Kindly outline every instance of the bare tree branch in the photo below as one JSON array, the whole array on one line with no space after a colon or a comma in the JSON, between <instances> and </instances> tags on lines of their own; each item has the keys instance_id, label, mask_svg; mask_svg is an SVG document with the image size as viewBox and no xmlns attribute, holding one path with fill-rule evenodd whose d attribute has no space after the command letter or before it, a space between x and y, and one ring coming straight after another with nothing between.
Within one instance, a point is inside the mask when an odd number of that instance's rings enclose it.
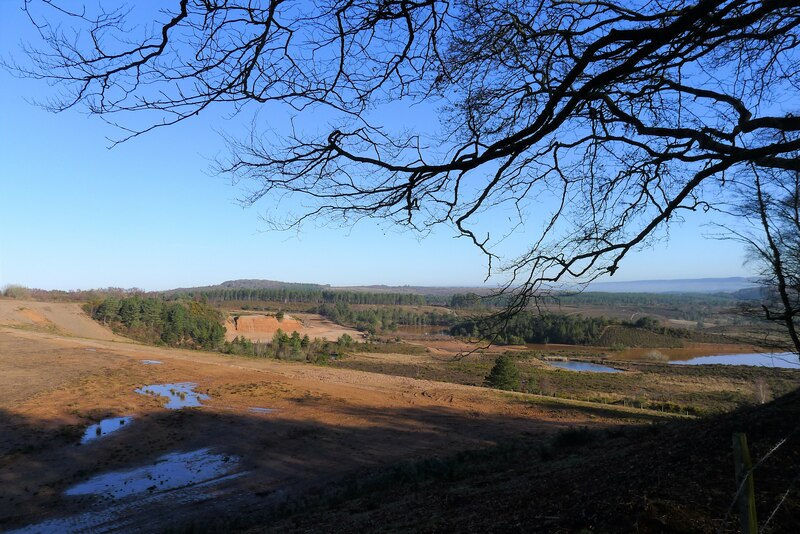
<instances>
[{"instance_id":1,"label":"bare tree branch","mask_svg":"<svg viewBox=\"0 0 800 534\"><path fill-rule=\"evenodd\" d=\"M230 157L219 163L219 170L250 186L246 205L300 197L307 210L286 220L272 219L275 227L295 227L310 219L349 223L365 217L389 220L424 232L439 224L449 225L486 254L490 273L496 261L506 274L504 290L516 292L510 312L524 308L545 289L569 280L584 282L616 272L629 252L654 240L686 211L709 210L730 187L732 175L753 185L758 174L768 172L779 184L800 171L800 123L798 119L800 2L775 0L683 0L616 2L593 0L448 1L418 0L295 2L289 0L253 1L175 0L172 8L154 17L150 31L126 27L127 12L72 12L55 0L29 1L24 5L40 32L40 42L27 50L34 66L7 65L19 73L56 83L63 93L47 106L57 111L80 105L124 127L121 140L188 119L211 107L280 102L305 118L324 108L337 117L337 124L319 135L296 130L281 140L257 132L230 142ZM372 120L383 104L395 101L439 104L443 133L402 133ZM515 258L500 255L496 248L501 237L482 231L481 214L508 206L518 215L509 232L524 222L529 249ZM543 198L540 233L530 235L531 207ZM143 113L157 118L143 127L129 117Z\"/></svg>"}]
</instances>

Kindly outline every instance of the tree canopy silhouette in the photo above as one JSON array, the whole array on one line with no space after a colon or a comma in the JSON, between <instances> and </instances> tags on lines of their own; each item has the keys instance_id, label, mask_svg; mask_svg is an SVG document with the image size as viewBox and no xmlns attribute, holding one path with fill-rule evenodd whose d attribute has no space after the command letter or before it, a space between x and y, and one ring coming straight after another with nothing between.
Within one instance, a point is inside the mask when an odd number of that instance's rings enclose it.
<instances>
[{"instance_id":1,"label":"tree canopy silhouette","mask_svg":"<svg viewBox=\"0 0 800 534\"><path fill-rule=\"evenodd\" d=\"M324 108L337 120L323 133L295 131L280 140L258 130L231 143L230 157L219 169L252 185L246 203L278 201L288 195L302 198L307 211L273 222L291 227L312 218L345 223L372 216L423 230L448 224L486 253L491 273L498 239L483 232L477 222L484 211L501 205L519 211L508 227L527 222L528 247L522 256L498 258L508 274L506 290L517 289L511 309L524 307L540 288L571 279L586 281L616 271L630 250L647 243L688 210L710 210L733 182L750 183L759 169L794 177L800 170L799 45L800 2L771 0L645 0L620 2L603 0L409 0L296 2L288 0L176 0L141 27L129 26L130 11L120 9L91 13L54 0L24 3L42 38L26 47L32 63L12 66L25 75L57 82L60 94L46 105L56 111L81 106L123 127L121 140L190 119L212 107L279 102L303 117ZM437 105L442 132L397 132L375 120L375 109L394 100ZM533 208L542 222L536 233L530 231Z\"/></svg>"}]
</instances>

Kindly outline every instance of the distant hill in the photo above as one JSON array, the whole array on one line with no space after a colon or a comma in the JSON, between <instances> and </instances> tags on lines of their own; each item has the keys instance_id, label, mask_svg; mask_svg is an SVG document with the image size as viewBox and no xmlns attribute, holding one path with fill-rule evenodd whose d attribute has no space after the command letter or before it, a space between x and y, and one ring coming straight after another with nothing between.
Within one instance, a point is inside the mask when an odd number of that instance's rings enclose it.
<instances>
[{"instance_id":1,"label":"distant hill","mask_svg":"<svg viewBox=\"0 0 800 534\"><path fill-rule=\"evenodd\" d=\"M479 295L489 295L493 288L461 286L414 286L408 285L400 286L378 285L354 286L333 286L329 284L299 283L257 279L239 279L222 282L216 285L186 288L179 288L158 292L164 294L194 293L228 289L249 289L253 290L274 289L317 291L325 290L332 291L364 292L379 294L408 294L441 297L457 294L473 293ZM730 293L745 299L757 298L761 291L755 278L741 277L722 278L652 280L613 282L593 282L586 288L586 292L623 293Z\"/></svg>"},{"instance_id":2,"label":"distant hill","mask_svg":"<svg viewBox=\"0 0 800 534\"><path fill-rule=\"evenodd\" d=\"M164 294L200 292L224 289L283 289L306 290L324 290L331 289L331 285L326 285L307 283L297 283L258 279L237 279L223 282L215 285L184 288L179 288L158 292Z\"/></svg>"},{"instance_id":3,"label":"distant hill","mask_svg":"<svg viewBox=\"0 0 800 534\"><path fill-rule=\"evenodd\" d=\"M441 286L412 286L408 285L400 286L378 285L350 286L333 286L328 284L284 282L280 281L256 279L238 279L223 282L215 285L184 288L178 288L157 292L162 294L191 293L227 289L250 289L254 290L267 289L314 290L326 290L377 293L428 295L449 295L461 293L474 293L482 295L489 294L491 289L475 287Z\"/></svg>"},{"instance_id":4,"label":"distant hill","mask_svg":"<svg viewBox=\"0 0 800 534\"><path fill-rule=\"evenodd\" d=\"M480 295L487 295L491 293L493 289L484 287L452 286L407 286L369 285L371 286L332 286L328 288L334 290L377 293L411 294L440 296L458 294L474 293Z\"/></svg>"},{"instance_id":5,"label":"distant hill","mask_svg":"<svg viewBox=\"0 0 800 534\"><path fill-rule=\"evenodd\" d=\"M734 293L746 290L756 290L758 284L756 278L744 277L731 277L725 278L676 279L670 280L650 280L619 282L597 282L589 284L586 290L594 292L635 293Z\"/></svg>"}]
</instances>

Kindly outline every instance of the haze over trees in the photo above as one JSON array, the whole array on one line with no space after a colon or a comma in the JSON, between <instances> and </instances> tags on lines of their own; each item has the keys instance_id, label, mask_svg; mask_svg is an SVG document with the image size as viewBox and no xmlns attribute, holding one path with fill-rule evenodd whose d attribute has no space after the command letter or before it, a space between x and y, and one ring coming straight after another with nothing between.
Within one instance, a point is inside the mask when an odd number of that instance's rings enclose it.
<instances>
[{"instance_id":1,"label":"haze over trees","mask_svg":"<svg viewBox=\"0 0 800 534\"><path fill-rule=\"evenodd\" d=\"M135 30L126 25L126 9L93 13L56 1L24 4L42 35L28 50L35 65L15 67L24 74L56 82L62 93L46 105L57 111L79 106L121 126L121 140L189 119L211 107L279 103L308 119L322 110L332 118L327 131L311 133L296 128L282 138L259 130L230 139L230 157L219 163L219 170L249 185L248 204L298 199L305 212L279 215L272 223L279 227L295 227L311 219L348 224L369 216L425 232L438 224L451 227L485 253L491 270L499 263L505 271L506 291L515 290L508 309L513 314L554 284L575 280L583 282L618 271L629 253L664 236L671 225L689 211L713 211L739 187L752 187L760 174L775 177L762 188L781 187L800 173L799 58L800 7L796 3L747 0L674 0L663 2L560 1L348 2L295 3L278 0L259 2L177 0ZM396 100L439 108L442 132L401 132L381 121L380 106ZM489 233L479 220L488 211L507 208L517 215L500 235ZM497 243L524 224L528 248L518 256L504 256Z\"/></svg>"}]
</instances>

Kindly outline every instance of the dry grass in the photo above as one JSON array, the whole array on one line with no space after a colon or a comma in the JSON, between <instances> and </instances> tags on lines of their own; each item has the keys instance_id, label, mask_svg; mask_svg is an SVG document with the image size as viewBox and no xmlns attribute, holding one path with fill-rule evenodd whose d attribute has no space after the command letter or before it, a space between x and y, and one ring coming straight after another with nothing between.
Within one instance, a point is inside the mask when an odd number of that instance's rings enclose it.
<instances>
[{"instance_id":1,"label":"dry grass","mask_svg":"<svg viewBox=\"0 0 800 534\"><path fill-rule=\"evenodd\" d=\"M525 436L526 443L549 443L557 433L574 426L599 429L675 418L655 411L604 404L626 398L689 399L719 407L732 406L755 394L751 384L756 376L766 376L771 391L777 395L798 376L790 371L768 376L745 369L706 369L650 364L618 363L630 371L616 376L553 370L522 348L516 349L517 363L530 386L555 388L554 395L573 396L576 400L519 393L511 394L468 385L482 381L499 349L495 347L461 359L455 356L477 347L453 340L431 341L429 352L411 349L410 353L356 353L334 365L349 369L267 360L238 358L196 351L167 349L114 341L117 337L87 318L76 306L0 300L0 360L0 530L106 505L63 498L62 490L95 474L141 466L166 453L208 447L217 452L241 458L242 477L216 485L213 506L184 507L165 498L162 509L149 506L131 510L131 530L157 531L169 526L165 521L202 524L220 509L234 516L280 504L289 495L302 495L311 487L320 487L347 476L426 458L436 458ZM145 384L196 382L198 391L212 396L203 408L178 411L165 410L161 399L137 394L133 390ZM130 426L89 446L76 446L84 427L107 416L134 415ZM597 348L556 347L560 355L598 357ZM271 414L253 414L250 407L274 408ZM142 365L142 359L162 360L162 365ZM563 466L575 470L575 461ZM672 359L673 353L657 349Z\"/></svg>"}]
</instances>

